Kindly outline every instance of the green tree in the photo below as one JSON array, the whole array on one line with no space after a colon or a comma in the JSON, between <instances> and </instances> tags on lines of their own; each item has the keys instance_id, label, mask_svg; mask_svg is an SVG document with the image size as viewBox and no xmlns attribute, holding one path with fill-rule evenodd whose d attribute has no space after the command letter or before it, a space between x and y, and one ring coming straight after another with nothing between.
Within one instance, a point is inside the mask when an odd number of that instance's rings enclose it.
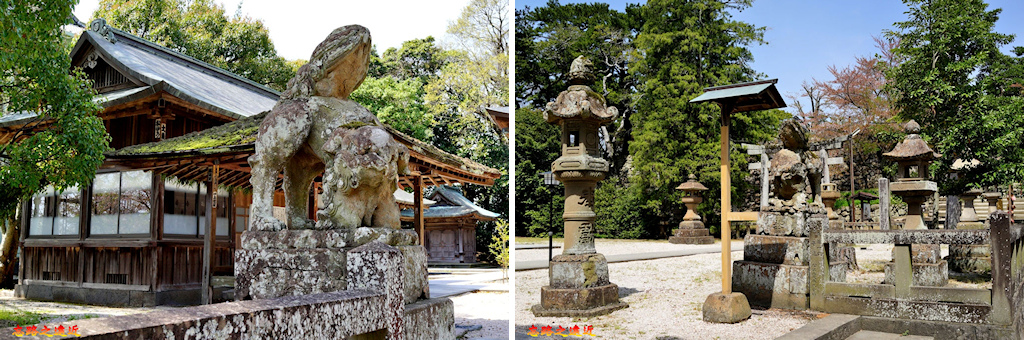
<instances>
[{"instance_id":1,"label":"green tree","mask_svg":"<svg viewBox=\"0 0 1024 340\"><path fill-rule=\"evenodd\" d=\"M478 204L501 214L500 219L506 219L509 213L508 188L508 144L503 134L491 122L485 109L491 106L508 106L509 89L508 66L508 0L473 0L464 8L459 20L449 25L448 33L459 49L448 52L447 62L440 70L437 77L430 79L426 86L425 102L434 119L432 143L449 152L472 159L490 167L501 169L503 176L496 180L494 186L486 187L468 185L463 187L464 195ZM494 229L494 222L477 225L477 249L487 249Z\"/></svg>"},{"instance_id":2,"label":"green tree","mask_svg":"<svg viewBox=\"0 0 1024 340\"><path fill-rule=\"evenodd\" d=\"M210 0L102 0L93 17L105 19L114 27L237 74L246 78L282 91L296 72L284 58L278 56L266 28L261 21L246 16L236 15L230 18L226 16L224 8Z\"/></svg>"},{"instance_id":3,"label":"green tree","mask_svg":"<svg viewBox=\"0 0 1024 340\"><path fill-rule=\"evenodd\" d=\"M520 108L515 111L516 130L515 134L516 146L515 150L516 188L515 212L517 221L516 230L517 235L545 236L550 224L555 232L560 232L562 228L563 187L561 185L545 186L540 173L551 170L551 164L559 156L561 132L557 126L548 123L544 120L542 112L528 108Z\"/></svg>"},{"instance_id":4,"label":"green tree","mask_svg":"<svg viewBox=\"0 0 1024 340\"><path fill-rule=\"evenodd\" d=\"M351 95L352 100L365 106L383 122L402 132L421 140L428 140L431 133L429 124L433 120L423 103L423 82L418 78L412 78L400 80L390 76L384 76L379 78L367 77L363 82Z\"/></svg>"},{"instance_id":5,"label":"green tree","mask_svg":"<svg viewBox=\"0 0 1024 340\"><path fill-rule=\"evenodd\" d=\"M0 20L0 66L0 116L34 113L38 116L8 139L0 148L0 215L9 225L0 256L0 271L3 281L9 281L13 274L11 262L15 248L10 245L17 234L17 224L8 219L14 216L18 203L41 191L48 185L61 189L90 183L97 169L103 161L109 140L102 121L96 115L101 108L91 100L94 94L86 77L77 69L73 70L64 43L67 39L60 27L68 22L75 1L18 1L4 3ZM44 128L40 131L33 132L34 128Z\"/></svg>"},{"instance_id":6,"label":"green tree","mask_svg":"<svg viewBox=\"0 0 1024 340\"><path fill-rule=\"evenodd\" d=\"M1021 138L1024 122L1019 113L1012 113L1015 107L1019 110L1019 102L1012 100L996 100L995 93L986 94L985 84L991 85L988 90L994 92L999 88L1001 67L990 68L982 77L990 76L987 81L980 81L975 77L989 65L998 65L1002 58L998 48L1012 41L1014 36L993 32L994 26L999 17L1000 9L988 10L988 5L980 0L953 1L949 0L904 0L909 7L909 20L895 23L895 30L885 32L886 36L899 44L893 51L903 61L887 70L888 86L901 118L915 120L922 126L922 135L943 156L933 163L932 171L942 194L958 194L972 187L980 187L1024 179L1024 172L1018 168L1024 159ZM981 165L961 171L958 180L945 175L956 159L968 160L977 159L982 161Z\"/></svg>"},{"instance_id":7,"label":"green tree","mask_svg":"<svg viewBox=\"0 0 1024 340\"><path fill-rule=\"evenodd\" d=\"M599 79L592 88L604 96L608 104L619 109L620 115L616 122L604 129L605 134L611 136L605 156L611 163L612 176L619 174L619 170L626 162L632 126L629 119L633 112L636 81L627 71L634 58L632 41L639 30L637 18L612 9L606 4L570 4L562 5L553 0L541 7L516 11L516 101L520 107L528 106L542 108L568 86L564 75L573 59L581 55L595 62L595 72Z\"/></svg>"},{"instance_id":8,"label":"green tree","mask_svg":"<svg viewBox=\"0 0 1024 340\"><path fill-rule=\"evenodd\" d=\"M509 264L509 240L510 234L508 226L508 221L503 219L497 221L495 224L494 234L492 237L492 242L488 247L490 254L494 256L496 262L501 267L504 278L507 279L507 271Z\"/></svg>"},{"instance_id":9,"label":"green tree","mask_svg":"<svg viewBox=\"0 0 1024 340\"><path fill-rule=\"evenodd\" d=\"M380 57L382 65L382 74L388 74L398 79L419 78L424 84L430 79L437 76L441 69L447 63L445 50L436 45L433 37L429 36L427 38L405 41L400 49L390 48Z\"/></svg>"},{"instance_id":10,"label":"green tree","mask_svg":"<svg viewBox=\"0 0 1024 340\"><path fill-rule=\"evenodd\" d=\"M649 232L655 230L654 221L672 218L683 209L678 201L679 196L674 187L685 180L687 174L694 173L703 184L710 188L719 187L719 142L720 108L713 104L692 105L687 102L704 92L702 88L748 81L759 75L748 66L753 58L746 45L762 42L763 28L732 20L728 6L741 10L750 6L751 0L727 2L708 0L682 1L651 0L644 6L632 6L626 11L636 11L644 22L635 42L638 56L630 72L641 80L636 112L631 116L633 140L628 147L633 160L629 185L638 185L644 198L641 207L657 218L649 219L647 228ZM779 121L786 113L776 110L732 114L731 137L734 141L759 142L775 137ZM740 204L750 190L742 179L748 174L743 150L732 146L730 153L732 160L732 196ZM718 225L718 190L708 190L705 202L699 208L708 225Z\"/></svg>"}]
</instances>

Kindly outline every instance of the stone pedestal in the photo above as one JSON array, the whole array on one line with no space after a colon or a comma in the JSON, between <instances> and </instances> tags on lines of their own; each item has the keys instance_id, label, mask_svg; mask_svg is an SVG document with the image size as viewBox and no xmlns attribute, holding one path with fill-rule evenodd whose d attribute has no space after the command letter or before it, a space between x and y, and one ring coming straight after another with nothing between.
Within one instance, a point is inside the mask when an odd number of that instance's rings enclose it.
<instances>
[{"instance_id":1,"label":"stone pedestal","mask_svg":"<svg viewBox=\"0 0 1024 340\"><path fill-rule=\"evenodd\" d=\"M240 238L240 249L235 251L235 300L262 299L338 291L348 289L347 251L371 241L381 241L398 249L403 254L404 299L407 304L423 298L429 298L429 287L427 283L426 253L423 247L415 244L416 236L413 231L382 228L359 228L355 230L292 230L270 231L244 231Z\"/></svg>"},{"instance_id":2,"label":"stone pedestal","mask_svg":"<svg viewBox=\"0 0 1024 340\"><path fill-rule=\"evenodd\" d=\"M619 301L618 292L618 286L609 281L607 263L605 257L601 254L592 254L566 255L558 255L553 258L550 264L549 277L550 285L541 288L541 303L531 308L535 316L590 317L607 314L619 309L629 307L626 303Z\"/></svg>"},{"instance_id":3,"label":"stone pedestal","mask_svg":"<svg viewBox=\"0 0 1024 340\"><path fill-rule=\"evenodd\" d=\"M732 291L742 292L751 304L764 307L801 310L809 308L809 292L807 284L809 279L809 261L808 232L814 223L815 228L824 228L827 224L827 216L820 206L809 208L814 212L767 208L759 213L757 234L748 234L744 241L744 260L733 262ZM829 262L831 281L845 282L847 262L838 260Z\"/></svg>"},{"instance_id":4,"label":"stone pedestal","mask_svg":"<svg viewBox=\"0 0 1024 340\"><path fill-rule=\"evenodd\" d=\"M826 209L828 220L827 228L832 229L839 230L843 229L843 223L839 215L834 212L834 203L841 197L841 193L837 191L835 183L823 183L821 197L823 203ZM829 249L829 257L830 263L840 261L846 263L848 270L854 270L859 269L856 260L856 253L852 244L836 244L836 246Z\"/></svg>"},{"instance_id":5,"label":"stone pedestal","mask_svg":"<svg viewBox=\"0 0 1024 340\"><path fill-rule=\"evenodd\" d=\"M973 273L982 274L991 271L991 247L988 245L950 245L948 260L950 269L957 272L964 273ZM974 203L975 197L982 195L982 191L978 189L974 189L962 194L961 198L964 202L960 217L960 221L955 228L965 230L974 230L987 229L984 222L979 221Z\"/></svg>"},{"instance_id":6,"label":"stone pedestal","mask_svg":"<svg viewBox=\"0 0 1024 340\"><path fill-rule=\"evenodd\" d=\"M941 259L941 249L940 245L930 244L915 244L911 246L911 258L913 274L913 280L912 285L919 286L945 286L948 281L948 262ZM894 284L895 276L894 263L888 262L884 270L883 284Z\"/></svg>"}]
</instances>

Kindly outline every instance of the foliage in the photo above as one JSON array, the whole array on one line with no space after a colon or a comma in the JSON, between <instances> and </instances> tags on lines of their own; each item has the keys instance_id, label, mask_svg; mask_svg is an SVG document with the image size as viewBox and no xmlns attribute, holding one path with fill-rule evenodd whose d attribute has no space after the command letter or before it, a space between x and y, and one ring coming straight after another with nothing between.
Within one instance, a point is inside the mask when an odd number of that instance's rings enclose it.
<instances>
[{"instance_id":1,"label":"foliage","mask_svg":"<svg viewBox=\"0 0 1024 340\"><path fill-rule=\"evenodd\" d=\"M888 86L902 119L915 120L922 126L922 135L943 156L933 163L932 169L941 194L956 194L971 188L1024 180L1024 171L1018 166L1024 162L1024 118L1019 114L1020 100L1006 97L1004 93L986 93L986 85L1001 82L998 78L981 81L977 79L1001 74L1000 62L1006 61L997 48L1012 41L1013 37L992 31L1001 9L989 10L982 0L955 1L951 0L903 0L909 7L908 20L896 23L895 30L885 32L887 37L899 43L893 51L902 62L887 70ZM968 161L974 159L982 160L981 165L961 171L956 179L946 175L956 159ZM989 91L1001 87L989 86Z\"/></svg>"},{"instance_id":2,"label":"foliage","mask_svg":"<svg viewBox=\"0 0 1024 340\"><path fill-rule=\"evenodd\" d=\"M238 15L228 18L223 7L210 0L102 0L93 17L106 19L110 25L114 27L237 74L280 91L295 74L294 63L290 64L283 58L278 56L266 28L260 20Z\"/></svg>"},{"instance_id":3,"label":"foliage","mask_svg":"<svg viewBox=\"0 0 1024 340\"><path fill-rule=\"evenodd\" d=\"M39 324L43 321L46 315L39 313L28 311L0 309L0 327L12 327L20 325L22 326Z\"/></svg>"},{"instance_id":4,"label":"foliage","mask_svg":"<svg viewBox=\"0 0 1024 340\"><path fill-rule=\"evenodd\" d=\"M390 75L398 79L419 78L424 84L431 77L437 76L443 66L447 63L445 50L434 44L434 37L428 36L427 38L410 40L403 43L401 49L389 48L380 58L380 66L376 76Z\"/></svg>"},{"instance_id":5,"label":"foliage","mask_svg":"<svg viewBox=\"0 0 1024 340\"><path fill-rule=\"evenodd\" d=\"M425 89L424 101L428 111L434 120L432 144L446 151L501 170L503 175L491 187L463 186L465 196L480 205L499 213L504 220L509 215L508 168L509 158L508 144L503 134L490 120L484 108L495 106L507 106L509 94L507 39L507 0L474 0L464 8L458 21L449 25L448 34L458 48L444 53L446 62L440 69L437 75L428 79ZM484 250L490 243L489 234L494 222L478 225L477 246Z\"/></svg>"},{"instance_id":6,"label":"foliage","mask_svg":"<svg viewBox=\"0 0 1024 340\"><path fill-rule=\"evenodd\" d=\"M509 264L509 244L510 232L507 220L502 219L497 221L495 224L494 233L492 237L492 242L489 246L490 254L494 256L496 262L502 269L504 278L507 278L507 271Z\"/></svg>"},{"instance_id":7,"label":"foliage","mask_svg":"<svg viewBox=\"0 0 1024 340\"><path fill-rule=\"evenodd\" d=\"M564 75L572 61L582 55L594 62L594 72L599 77L593 88L605 97L608 105L618 108L620 117L603 131L610 137L610 147L606 148L605 158L611 162L612 177L617 176L628 156L628 144L631 139L631 126L629 118L633 112L636 80L627 72L634 57L632 41L639 30L634 19L625 13L610 9L608 4L560 4L556 1L549 1L546 6L516 10L516 101L520 107L542 108L568 86Z\"/></svg>"},{"instance_id":8,"label":"foliage","mask_svg":"<svg viewBox=\"0 0 1024 340\"><path fill-rule=\"evenodd\" d=\"M732 20L725 3L710 0L685 2L654 0L641 7L632 7L644 21L635 42L637 57L629 72L641 80L636 111L631 117L633 141L628 146L633 160L629 184L643 189L644 199L639 206L653 214L647 223L672 218L668 213L681 210L675 186L685 180L687 174L694 173L699 181L709 188L719 187L719 132L721 112L717 105L710 103L694 105L687 102L702 93L705 87L749 81L758 76L749 66L752 56L746 45L762 42L763 28ZM731 140L757 143L775 137L779 121L787 115L779 110L732 113ZM748 174L743 150L733 143L730 152L731 160L732 195L739 204L751 189L744 179ZM718 190L708 190L705 201L698 209L708 225L717 224ZM750 1L736 1L727 5L739 10L749 7Z\"/></svg>"},{"instance_id":9,"label":"foliage","mask_svg":"<svg viewBox=\"0 0 1024 340\"><path fill-rule=\"evenodd\" d=\"M69 19L74 1L20 1L6 4L0 22L4 28L0 32L0 106L0 116L35 112L38 116L22 128L7 144L0 146L0 215L7 216L13 214L19 201L25 199L51 185L60 189L90 183L96 170L104 159L103 152L107 151L109 140L102 121L96 115L101 108L91 100L94 94L85 75L76 69L70 71L70 59L66 52L66 38L61 28ZM46 126L44 130L32 133L32 129Z\"/></svg>"},{"instance_id":10,"label":"foliage","mask_svg":"<svg viewBox=\"0 0 1024 340\"><path fill-rule=\"evenodd\" d=\"M561 213L564 199L561 185L545 186L541 172L550 171L550 164L560 155L560 131L558 127L545 121L541 112L528 108L519 108L515 113L516 134L515 163L516 183L516 234L522 236L546 236L549 224L556 233L562 230Z\"/></svg>"},{"instance_id":11,"label":"foliage","mask_svg":"<svg viewBox=\"0 0 1024 340\"><path fill-rule=\"evenodd\" d=\"M428 140L430 132L429 124L432 119L423 102L423 82L418 78L401 79L386 75L378 78L367 77L363 82L351 95L352 100L361 104L366 107L378 117L382 122L391 126L400 131L420 140Z\"/></svg>"},{"instance_id":12,"label":"foliage","mask_svg":"<svg viewBox=\"0 0 1024 340\"><path fill-rule=\"evenodd\" d=\"M646 216L650 214L648 209L637 209L645 204L643 191L637 186L624 186L612 181L599 183L595 196L595 204L594 209L597 214L596 229L596 236L605 238L628 239L634 239L644 237L653 237L661 235L652 235L645 224Z\"/></svg>"}]
</instances>

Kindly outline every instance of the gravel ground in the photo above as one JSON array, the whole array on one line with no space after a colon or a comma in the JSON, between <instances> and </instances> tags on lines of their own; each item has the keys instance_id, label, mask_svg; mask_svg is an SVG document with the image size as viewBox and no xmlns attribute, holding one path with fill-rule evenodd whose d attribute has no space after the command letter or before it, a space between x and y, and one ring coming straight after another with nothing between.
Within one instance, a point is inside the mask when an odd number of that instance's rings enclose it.
<instances>
[{"instance_id":1,"label":"gravel ground","mask_svg":"<svg viewBox=\"0 0 1024 340\"><path fill-rule=\"evenodd\" d=\"M450 297L454 304L455 312L455 322L457 326L465 326L480 325L482 329L468 332L462 337L463 339L486 338L506 339L509 334L509 324L511 297L510 293L478 292ZM461 332L457 328L456 335Z\"/></svg>"},{"instance_id":2,"label":"gravel ground","mask_svg":"<svg viewBox=\"0 0 1024 340\"><path fill-rule=\"evenodd\" d=\"M535 317L530 310L531 305L539 303L540 287L549 283L547 269L516 272L515 330L518 338L538 339L524 335L533 324L539 328L544 326L565 327L592 325L597 338L614 339L770 339L783 335L822 315L814 312L799 312L779 310L754 310L751 319L737 324L718 324L703 322L701 312L702 304L708 295L721 290L721 254L702 254L691 256L609 264L609 279L618 286L621 300L630 304L628 308L603 316L581 319L562 317ZM742 251L732 253L734 259L742 259ZM599 243L597 248L603 252L607 250ZM660 245L655 244L643 250L651 249Z\"/></svg>"},{"instance_id":3,"label":"gravel ground","mask_svg":"<svg viewBox=\"0 0 1024 340\"><path fill-rule=\"evenodd\" d=\"M685 247L694 247L694 245L671 244L666 240L630 240L608 239L595 239L595 246L597 251L607 256L612 255L634 253L642 253L666 251L685 249ZM516 261L546 260L548 257L548 248L541 249L516 249L514 255ZM742 249L742 242L733 242L733 249ZM554 255L561 254L562 248L554 248ZM562 239L554 239L555 246L561 245ZM517 243L517 245L536 245L542 243ZM716 239L715 245L720 248L720 241ZM548 246L546 240L541 245ZM709 248L712 245L702 245Z\"/></svg>"}]
</instances>

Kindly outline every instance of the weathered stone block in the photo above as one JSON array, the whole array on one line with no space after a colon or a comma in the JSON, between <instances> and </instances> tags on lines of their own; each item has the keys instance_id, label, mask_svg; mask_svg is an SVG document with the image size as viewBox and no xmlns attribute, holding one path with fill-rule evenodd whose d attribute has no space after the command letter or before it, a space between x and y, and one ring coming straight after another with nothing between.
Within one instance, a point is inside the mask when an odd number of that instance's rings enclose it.
<instances>
[{"instance_id":1,"label":"weathered stone block","mask_svg":"<svg viewBox=\"0 0 1024 340\"><path fill-rule=\"evenodd\" d=\"M782 264L802 266L808 265L809 261L809 251L807 238L803 237L793 237L779 236L759 235L747 234L744 240L744 260L749 261L776 264Z\"/></svg>"},{"instance_id":2,"label":"weathered stone block","mask_svg":"<svg viewBox=\"0 0 1024 340\"><path fill-rule=\"evenodd\" d=\"M912 263L913 279L912 285L921 286L935 286L939 287L944 286L948 283L948 265L947 261L943 260L936 263ZM892 262L885 265L883 284L893 284L895 277L895 270Z\"/></svg>"},{"instance_id":3,"label":"weathered stone block","mask_svg":"<svg viewBox=\"0 0 1024 340\"><path fill-rule=\"evenodd\" d=\"M590 317L607 314L619 309L629 307L626 303L619 301L617 285L609 283L601 286L576 289L562 289L545 286L541 288L541 304L532 306L532 311L535 316L552 317Z\"/></svg>"},{"instance_id":4,"label":"weathered stone block","mask_svg":"<svg viewBox=\"0 0 1024 340\"><path fill-rule=\"evenodd\" d=\"M744 293L751 304L772 308L793 309L801 310L809 308L809 267L781 264L775 264L745 261L734 261L733 268L732 290ZM830 281L845 282L846 278L846 262L830 263L829 269Z\"/></svg>"},{"instance_id":5,"label":"weathered stone block","mask_svg":"<svg viewBox=\"0 0 1024 340\"><path fill-rule=\"evenodd\" d=\"M823 213L797 210L791 212L787 211L760 211L758 216L756 232L760 235L807 237L811 222L823 228L828 226L828 222L827 215Z\"/></svg>"},{"instance_id":6,"label":"weathered stone block","mask_svg":"<svg viewBox=\"0 0 1024 340\"><path fill-rule=\"evenodd\" d=\"M607 260L602 254L596 253L592 254L566 255L557 255L551 260L549 273L550 287L558 289L570 289L591 288L601 286L605 286L609 284Z\"/></svg>"},{"instance_id":7,"label":"weathered stone block","mask_svg":"<svg viewBox=\"0 0 1024 340\"><path fill-rule=\"evenodd\" d=\"M359 246L373 241L377 241L388 245L395 246L416 245L418 242L418 237L415 231L410 229L402 229L361 227L356 229L353 235L353 246Z\"/></svg>"},{"instance_id":8,"label":"weathered stone block","mask_svg":"<svg viewBox=\"0 0 1024 340\"><path fill-rule=\"evenodd\" d=\"M402 339L404 335L404 323L402 319L404 315L404 299L403 256L400 250L380 242L371 242L348 251L346 268L349 274L350 289L368 289L383 293L385 297L383 317L388 330L388 339Z\"/></svg>"},{"instance_id":9,"label":"weathered stone block","mask_svg":"<svg viewBox=\"0 0 1024 340\"><path fill-rule=\"evenodd\" d=\"M702 308L703 320L707 322L724 323L736 323L748 319L751 315L751 310L747 298L741 293L736 293L724 294L720 292L708 296Z\"/></svg>"},{"instance_id":10,"label":"weathered stone block","mask_svg":"<svg viewBox=\"0 0 1024 340\"><path fill-rule=\"evenodd\" d=\"M346 249L342 248L330 249L320 248L310 249L289 249L235 250L235 295L237 300L252 298L263 299L291 295L300 295L344 290L346 286Z\"/></svg>"},{"instance_id":11,"label":"weathered stone block","mask_svg":"<svg viewBox=\"0 0 1024 340\"><path fill-rule=\"evenodd\" d=\"M403 256L403 266L402 266L404 282L404 304L410 304L420 299L429 299L429 291L427 265L427 256L423 246L416 245L412 246L401 246L397 247Z\"/></svg>"},{"instance_id":12,"label":"weathered stone block","mask_svg":"<svg viewBox=\"0 0 1024 340\"><path fill-rule=\"evenodd\" d=\"M405 339L424 339L455 340L455 332L454 308L452 300L445 298L421 300L405 306L405 313L403 318L405 334Z\"/></svg>"}]
</instances>

